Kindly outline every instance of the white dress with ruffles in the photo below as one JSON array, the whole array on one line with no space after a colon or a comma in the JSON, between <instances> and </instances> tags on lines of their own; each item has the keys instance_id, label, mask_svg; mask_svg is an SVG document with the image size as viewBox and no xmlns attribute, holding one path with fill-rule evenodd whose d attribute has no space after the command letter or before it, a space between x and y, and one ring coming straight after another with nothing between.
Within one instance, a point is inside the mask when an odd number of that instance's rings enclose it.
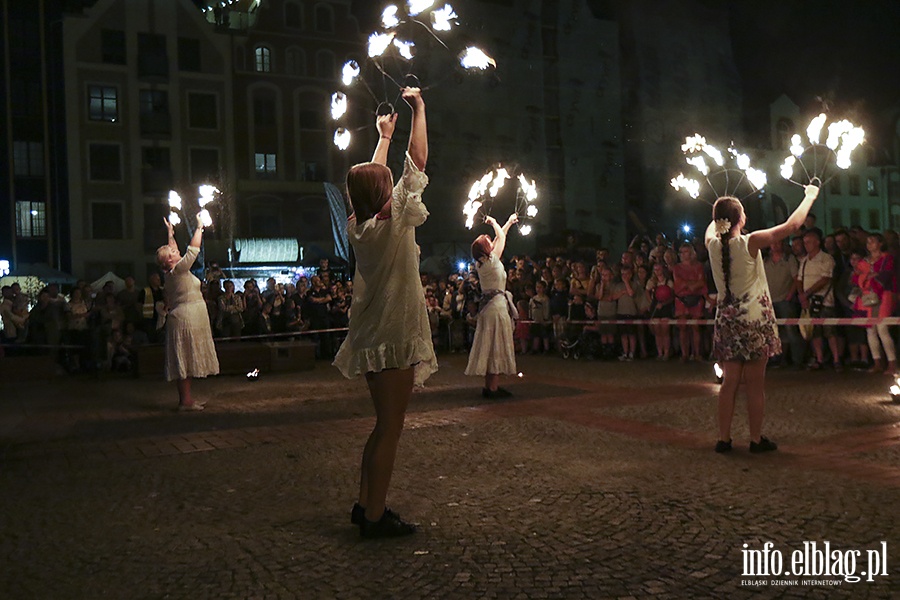
<instances>
[{"instance_id":1,"label":"white dress with ruffles","mask_svg":"<svg viewBox=\"0 0 900 600\"><path fill-rule=\"evenodd\" d=\"M429 214L420 197L428 182L428 176L418 169L407 152L405 159L403 174L393 190L391 202L391 217L384 219L373 217L359 224L352 216L348 222L348 237L357 257L349 322L349 331L338 352L333 363L347 379L365 373L414 366L414 383L420 386L437 368L419 269L419 250L415 240L415 228L424 223Z\"/></svg>"},{"instance_id":2,"label":"white dress with ruffles","mask_svg":"<svg viewBox=\"0 0 900 600\"><path fill-rule=\"evenodd\" d=\"M513 375L517 374L513 336L513 323L510 316L509 301L505 292L507 278L503 265L497 257L492 254L476 266L483 295L498 291L478 313L475 336L469 356L465 374L483 376L487 374L500 374Z\"/></svg>"},{"instance_id":3,"label":"white dress with ruffles","mask_svg":"<svg viewBox=\"0 0 900 600\"><path fill-rule=\"evenodd\" d=\"M182 258L165 277L165 293L168 310L166 321L166 351L165 376L167 381L191 378L200 378L219 373L219 364L212 335L207 306L201 294L201 282L189 271L198 256L199 248L189 245Z\"/></svg>"}]
</instances>

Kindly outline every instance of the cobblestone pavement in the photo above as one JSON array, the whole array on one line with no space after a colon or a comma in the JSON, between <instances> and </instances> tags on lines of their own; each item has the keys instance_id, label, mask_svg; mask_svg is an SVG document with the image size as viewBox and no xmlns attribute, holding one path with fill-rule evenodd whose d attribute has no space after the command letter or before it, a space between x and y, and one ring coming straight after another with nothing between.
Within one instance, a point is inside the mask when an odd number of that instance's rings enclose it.
<instances>
[{"instance_id":1,"label":"cobblestone pavement","mask_svg":"<svg viewBox=\"0 0 900 600\"><path fill-rule=\"evenodd\" d=\"M522 378L508 381L515 396L507 401L483 401L478 380L462 376L465 356L447 355L426 389L414 395L389 497L392 508L422 524L421 533L399 540L361 541L348 516L355 494L359 453L374 418L363 379L348 382L322 361L313 372L263 376L255 383L232 376L195 383L195 395L210 402L203 413L174 413L175 387L158 380L59 378L27 385L5 383L0 395L0 598L595 598L896 597L900 590L900 406L888 400L888 378L860 373L770 371L766 433L781 445L775 454L749 455L743 400L735 418L735 451L729 455L713 454L716 389L709 364L573 362L551 357L521 357ZM866 550L886 549L886 574L852 584L840 577L744 576L744 549L761 550L767 541L775 544L765 563L790 571L792 553L810 542L839 551L849 566L850 550L862 550L855 573L869 569Z\"/></svg>"}]
</instances>

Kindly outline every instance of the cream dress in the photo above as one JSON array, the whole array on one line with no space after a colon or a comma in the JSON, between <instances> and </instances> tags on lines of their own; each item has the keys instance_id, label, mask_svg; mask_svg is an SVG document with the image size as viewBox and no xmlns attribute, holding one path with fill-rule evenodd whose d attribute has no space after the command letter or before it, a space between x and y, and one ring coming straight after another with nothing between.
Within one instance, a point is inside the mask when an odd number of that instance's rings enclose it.
<instances>
[{"instance_id":1,"label":"cream dress","mask_svg":"<svg viewBox=\"0 0 900 600\"><path fill-rule=\"evenodd\" d=\"M402 176L393 189L390 218L380 219L376 216L359 224L352 216L348 222L348 236L356 256L356 267L349 321L349 331L338 352L333 363L345 377L350 378L360 374L388 369L403 369L415 365L414 385L421 385L437 368L419 269L419 250L415 240L415 228L424 223L429 214L420 197L428 182L428 177L418 169L407 152Z\"/></svg>"},{"instance_id":2,"label":"cream dress","mask_svg":"<svg viewBox=\"0 0 900 600\"><path fill-rule=\"evenodd\" d=\"M475 336L465 372L466 375L506 374L513 375L517 373L513 337L513 324L510 316L509 301L505 293L507 276L503 266L499 259L492 254L476 266L483 295L495 291L500 291L478 312Z\"/></svg>"},{"instance_id":3,"label":"cream dress","mask_svg":"<svg viewBox=\"0 0 900 600\"><path fill-rule=\"evenodd\" d=\"M219 365L212 336L207 307L200 290L201 282L189 271L199 254L199 249L189 245L184 256L165 277L165 292L168 309L166 321L166 352L165 375L167 381L190 378L200 378L219 373Z\"/></svg>"}]
</instances>

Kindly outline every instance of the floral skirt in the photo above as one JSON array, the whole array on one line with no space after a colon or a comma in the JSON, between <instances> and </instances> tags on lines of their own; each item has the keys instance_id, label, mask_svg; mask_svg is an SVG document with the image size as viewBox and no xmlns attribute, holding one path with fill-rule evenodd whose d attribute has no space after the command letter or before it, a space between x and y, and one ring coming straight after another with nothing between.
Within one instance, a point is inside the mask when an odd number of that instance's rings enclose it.
<instances>
[{"instance_id":1,"label":"floral skirt","mask_svg":"<svg viewBox=\"0 0 900 600\"><path fill-rule=\"evenodd\" d=\"M774 313L768 314L772 311L764 311L762 317L754 319L748 318L746 314L737 317L729 310L722 311L721 306L716 315L713 342L713 353L716 360L721 361L751 361L766 357L771 357L782 353L781 343L774 319Z\"/></svg>"}]
</instances>

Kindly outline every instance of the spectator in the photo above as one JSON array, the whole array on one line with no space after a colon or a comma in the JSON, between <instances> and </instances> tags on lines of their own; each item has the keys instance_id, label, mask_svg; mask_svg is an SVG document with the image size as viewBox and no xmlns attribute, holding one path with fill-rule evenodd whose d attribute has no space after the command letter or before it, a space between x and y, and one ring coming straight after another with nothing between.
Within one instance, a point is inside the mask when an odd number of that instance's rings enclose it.
<instances>
[{"instance_id":1,"label":"spectator","mask_svg":"<svg viewBox=\"0 0 900 600\"><path fill-rule=\"evenodd\" d=\"M793 255L786 253L783 240L777 240L771 245L767 256L764 261L764 266L770 294L776 318L797 318L799 314L799 306L797 302L797 285L798 265L796 259ZM779 361L785 364L783 349L789 349L791 363L798 369L804 364L805 344L796 325L779 326L779 332L782 342L782 353L778 355Z\"/></svg>"},{"instance_id":2,"label":"spectator","mask_svg":"<svg viewBox=\"0 0 900 600\"><path fill-rule=\"evenodd\" d=\"M651 303L651 319L672 319L674 315L674 302L675 298L674 283L662 262L656 262L653 267L652 274L647 283L646 287ZM667 323L658 323L651 326L655 341L657 353L657 360L668 361L671 355L671 326Z\"/></svg>"},{"instance_id":3,"label":"spectator","mask_svg":"<svg viewBox=\"0 0 900 600\"><path fill-rule=\"evenodd\" d=\"M545 281L541 280L535 284L536 293L529 301L528 317L532 322L530 332L532 343L532 352L536 354L542 347L544 353L549 353L552 334L552 324L550 306L550 299L546 292L547 287Z\"/></svg>"},{"instance_id":4,"label":"spectator","mask_svg":"<svg viewBox=\"0 0 900 600\"><path fill-rule=\"evenodd\" d=\"M216 324L216 329L219 335L223 337L234 338L240 338L244 326L243 317L244 307L242 298L236 295L234 282L227 279L224 283L224 291L218 300L218 320Z\"/></svg>"},{"instance_id":5,"label":"spectator","mask_svg":"<svg viewBox=\"0 0 900 600\"><path fill-rule=\"evenodd\" d=\"M675 296L675 318L680 319L702 319L704 307L708 294L706 279L702 263L698 262L693 246L689 243L683 243L679 250L680 262L673 267L673 273ZM695 324L689 326L679 322L679 330L681 354L681 360L702 360L700 326Z\"/></svg>"},{"instance_id":6,"label":"spectator","mask_svg":"<svg viewBox=\"0 0 900 600\"><path fill-rule=\"evenodd\" d=\"M894 257L887 253L885 239L881 234L873 233L868 236L867 241L868 255L864 261L860 261L860 266L866 265L858 275L854 275L853 282L860 287L860 294L856 306L866 312L868 317L886 318L892 316L894 307L894 299L897 289L894 268ZM883 372L893 376L897 370L895 346L887 324L880 324L867 327L868 345L875 363L870 372ZM884 354L888 361L885 368ZM882 354L882 344L885 350Z\"/></svg>"},{"instance_id":7,"label":"spectator","mask_svg":"<svg viewBox=\"0 0 900 600\"><path fill-rule=\"evenodd\" d=\"M801 307L808 310L811 316L823 318L835 318L835 305L832 281L835 263L833 258L821 250L821 232L817 229L808 229L802 237L806 255L800 263L797 288ZM836 330L835 326L823 326L815 325L812 334L812 346L814 354L814 361L809 368L813 370L821 369L825 361L823 341L822 337L827 337L832 356L833 365L836 371L842 370Z\"/></svg>"},{"instance_id":8,"label":"spectator","mask_svg":"<svg viewBox=\"0 0 900 600\"><path fill-rule=\"evenodd\" d=\"M613 296L616 300L616 318L620 320L632 320L636 319L638 311L635 299L636 292L632 262L623 262L620 279L613 286ZM636 331L636 325L625 324L618 327L622 349L622 353L619 357L619 361L632 361L637 350Z\"/></svg>"},{"instance_id":9,"label":"spectator","mask_svg":"<svg viewBox=\"0 0 900 600\"><path fill-rule=\"evenodd\" d=\"M143 329L152 343L160 342L161 332L162 330L157 327L161 317L157 309L157 303L163 303L165 300L164 291L159 273L153 272L148 277L148 285L140 292L138 297L141 307L141 315L143 323Z\"/></svg>"},{"instance_id":10,"label":"spectator","mask_svg":"<svg viewBox=\"0 0 900 600\"><path fill-rule=\"evenodd\" d=\"M0 318L2 318L3 331L2 332L2 344L5 346L11 346L16 344L24 331L28 320L28 316L22 316L16 313L14 309L14 291L12 286L2 286L2 302L0 302ZM11 349L6 352L12 354Z\"/></svg>"}]
</instances>

